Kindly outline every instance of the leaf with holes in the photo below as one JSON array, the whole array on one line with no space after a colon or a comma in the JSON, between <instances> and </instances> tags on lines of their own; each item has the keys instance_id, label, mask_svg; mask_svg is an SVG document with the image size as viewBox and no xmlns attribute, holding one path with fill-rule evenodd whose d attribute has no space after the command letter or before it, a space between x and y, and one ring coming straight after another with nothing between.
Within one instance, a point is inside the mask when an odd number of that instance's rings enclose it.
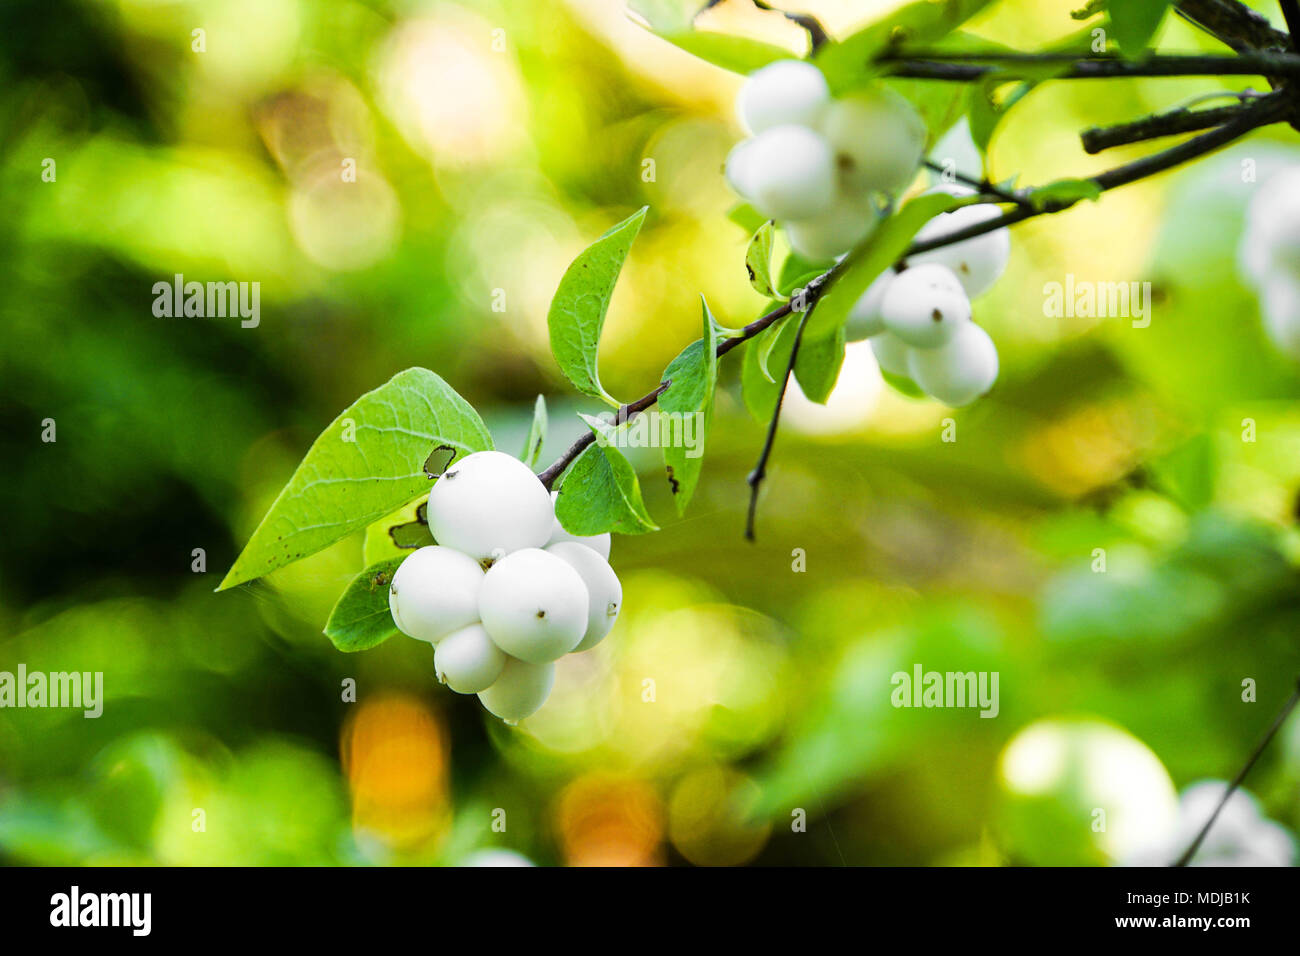
<instances>
[{"instance_id":1,"label":"leaf with holes","mask_svg":"<svg viewBox=\"0 0 1300 956\"><path fill-rule=\"evenodd\" d=\"M371 565L353 579L331 612L324 631L338 650L348 652L365 650L376 646L400 632L393 621L389 604L389 589L394 573L405 559L405 555Z\"/></svg>"}]
</instances>

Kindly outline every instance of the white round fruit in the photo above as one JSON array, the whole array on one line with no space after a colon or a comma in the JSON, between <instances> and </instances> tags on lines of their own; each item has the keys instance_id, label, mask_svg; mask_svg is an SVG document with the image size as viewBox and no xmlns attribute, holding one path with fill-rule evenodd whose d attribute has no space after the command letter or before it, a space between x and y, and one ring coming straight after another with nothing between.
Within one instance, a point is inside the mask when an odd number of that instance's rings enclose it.
<instances>
[{"instance_id":1,"label":"white round fruit","mask_svg":"<svg viewBox=\"0 0 1300 956\"><path fill-rule=\"evenodd\" d=\"M755 142L751 139L739 142L730 150L725 163L725 177L729 186L740 196L747 201L752 201L755 189L756 155L753 147Z\"/></svg>"},{"instance_id":2,"label":"white round fruit","mask_svg":"<svg viewBox=\"0 0 1300 956\"><path fill-rule=\"evenodd\" d=\"M909 377L908 360L913 349L896 336L887 331L868 338L878 365L884 372L903 377Z\"/></svg>"},{"instance_id":3,"label":"white round fruit","mask_svg":"<svg viewBox=\"0 0 1300 956\"><path fill-rule=\"evenodd\" d=\"M538 710L548 698L554 683L556 665L552 662L538 664L507 657L501 674L491 686L478 694L480 701L488 711L512 724L529 716Z\"/></svg>"},{"instance_id":4,"label":"white round fruit","mask_svg":"<svg viewBox=\"0 0 1300 956\"><path fill-rule=\"evenodd\" d=\"M759 212L767 218L784 220L815 217L829 209L835 196L834 154L820 135L804 126L784 125L769 129L755 137L746 153L745 178L751 190L750 201Z\"/></svg>"},{"instance_id":5,"label":"white round fruit","mask_svg":"<svg viewBox=\"0 0 1300 956\"><path fill-rule=\"evenodd\" d=\"M875 229L880 216L867 199L852 199L838 195L826 211L817 216L783 221L787 239L793 251L810 263L829 263L848 251Z\"/></svg>"},{"instance_id":6,"label":"white round fruit","mask_svg":"<svg viewBox=\"0 0 1300 956\"><path fill-rule=\"evenodd\" d=\"M428 497L427 518L430 530L438 543L462 552L477 560L496 558L520 549L541 547L549 537L554 519L550 496L546 489L526 465L512 456L496 451L475 452L451 465L435 483Z\"/></svg>"},{"instance_id":7,"label":"white round fruit","mask_svg":"<svg viewBox=\"0 0 1300 956\"><path fill-rule=\"evenodd\" d=\"M935 348L949 341L959 328L970 323L971 309L969 298L955 275L945 267L934 263L910 267L896 275L884 293L879 307L884 327L908 344L920 349Z\"/></svg>"},{"instance_id":8,"label":"white round fruit","mask_svg":"<svg viewBox=\"0 0 1300 956\"><path fill-rule=\"evenodd\" d=\"M857 93L835 101L822 114L820 129L834 152L841 187L850 193L861 194L871 191L895 193L909 185L918 173L927 131L921 117L905 99L882 88L876 90Z\"/></svg>"},{"instance_id":9,"label":"white round fruit","mask_svg":"<svg viewBox=\"0 0 1300 956\"><path fill-rule=\"evenodd\" d=\"M479 615L493 642L509 655L534 664L552 661L577 647L587 629L589 597L586 586L578 572L561 558L537 548L528 548L510 554L495 563L486 574L480 594Z\"/></svg>"},{"instance_id":10,"label":"white round fruit","mask_svg":"<svg viewBox=\"0 0 1300 956\"><path fill-rule=\"evenodd\" d=\"M1278 272L1265 280L1260 297L1260 305L1265 329L1276 348L1289 357L1300 360L1300 279Z\"/></svg>"},{"instance_id":11,"label":"white round fruit","mask_svg":"<svg viewBox=\"0 0 1300 956\"><path fill-rule=\"evenodd\" d=\"M935 264L945 266L956 275L969 297L977 297L990 288L1004 272L1010 255L1010 237L1008 229L1005 227L947 246L909 257L908 261L910 265ZM917 234L916 241L931 240L996 218L1003 213L996 204L982 203L958 208L931 219Z\"/></svg>"},{"instance_id":12,"label":"white round fruit","mask_svg":"<svg viewBox=\"0 0 1300 956\"><path fill-rule=\"evenodd\" d=\"M1266 179L1258 188L1248 208L1246 220L1246 240L1251 245L1262 269L1257 281L1263 281L1263 275L1272 267L1300 276L1300 166L1291 166Z\"/></svg>"},{"instance_id":13,"label":"white round fruit","mask_svg":"<svg viewBox=\"0 0 1300 956\"><path fill-rule=\"evenodd\" d=\"M991 339L983 329L971 322L965 322L947 343L935 349L913 349L908 359L909 377L921 388L936 399L954 407L968 404L988 391L996 380L998 373L998 356L996 348Z\"/></svg>"},{"instance_id":14,"label":"white round fruit","mask_svg":"<svg viewBox=\"0 0 1300 956\"><path fill-rule=\"evenodd\" d=\"M896 274L892 268L886 268L870 285L849 310L846 326L846 339L851 342L863 340L883 333L885 328L880 309L885 293Z\"/></svg>"},{"instance_id":15,"label":"white round fruit","mask_svg":"<svg viewBox=\"0 0 1300 956\"><path fill-rule=\"evenodd\" d=\"M464 694L477 693L486 689L499 677L505 664L506 656L493 642L482 625L475 623L447 635L435 647L435 672L438 679L456 692Z\"/></svg>"},{"instance_id":16,"label":"white round fruit","mask_svg":"<svg viewBox=\"0 0 1300 956\"><path fill-rule=\"evenodd\" d=\"M581 640L573 650L577 652L588 650L600 642L609 632L617 619L622 603L622 590L620 581L608 562L591 549L572 542L558 542L545 550L568 564L581 576L589 595L587 627Z\"/></svg>"},{"instance_id":17,"label":"white round fruit","mask_svg":"<svg viewBox=\"0 0 1300 956\"><path fill-rule=\"evenodd\" d=\"M571 534L563 528L557 517L554 522L551 535L546 543L546 547L562 541L576 542L593 550L603 558L608 561L611 549L611 536L608 532L593 536L580 536ZM552 492L552 502L557 502L559 492Z\"/></svg>"},{"instance_id":18,"label":"white round fruit","mask_svg":"<svg viewBox=\"0 0 1300 956\"><path fill-rule=\"evenodd\" d=\"M436 545L419 548L405 559L394 574L389 591L389 604L395 625L410 637L436 643L450 633L478 620L480 592L485 580L484 572L477 561L451 548Z\"/></svg>"},{"instance_id":19,"label":"white round fruit","mask_svg":"<svg viewBox=\"0 0 1300 956\"><path fill-rule=\"evenodd\" d=\"M816 122L822 110L830 100L830 91L825 77L816 66L802 60L782 60L764 66L748 77L741 89L737 101L737 112L741 123L753 135L778 126L789 124L810 125Z\"/></svg>"}]
</instances>

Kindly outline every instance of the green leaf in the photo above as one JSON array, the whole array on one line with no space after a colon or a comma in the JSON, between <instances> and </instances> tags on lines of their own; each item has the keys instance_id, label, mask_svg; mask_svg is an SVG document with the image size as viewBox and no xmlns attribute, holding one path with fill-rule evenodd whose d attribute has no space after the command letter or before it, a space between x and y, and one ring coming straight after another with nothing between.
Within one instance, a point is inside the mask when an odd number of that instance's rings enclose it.
<instances>
[{"instance_id":1,"label":"green leaf","mask_svg":"<svg viewBox=\"0 0 1300 956\"><path fill-rule=\"evenodd\" d=\"M826 267L813 264L792 252L784 259L777 281L777 290L784 298L793 294L795 290L804 288L813 280L827 271Z\"/></svg>"},{"instance_id":2,"label":"green leaf","mask_svg":"<svg viewBox=\"0 0 1300 956\"><path fill-rule=\"evenodd\" d=\"M1099 199L1102 193L1100 186L1093 179L1062 179L1034 188L1027 197L1039 210L1048 206L1066 207L1084 199L1094 201Z\"/></svg>"},{"instance_id":3,"label":"green leaf","mask_svg":"<svg viewBox=\"0 0 1300 956\"><path fill-rule=\"evenodd\" d=\"M772 416L780 389L778 382L784 379L798 322L793 316L770 327L746 344L742 363L741 378L742 394L746 407L758 422L767 422Z\"/></svg>"},{"instance_id":4,"label":"green leaf","mask_svg":"<svg viewBox=\"0 0 1300 956\"><path fill-rule=\"evenodd\" d=\"M911 398L924 399L928 397L924 391L909 378L880 369L881 376L886 383L900 393Z\"/></svg>"},{"instance_id":5,"label":"green leaf","mask_svg":"<svg viewBox=\"0 0 1300 956\"><path fill-rule=\"evenodd\" d=\"M811 340L805 335L800 345L793 374L805 396L811 401L822 404L826 402L837 380L845 356L846 336L845 326L841 325L835 334Z\"/></svg>"},{"instance_id":6,"label":"green leaf","mask_svg":"<svg viewBox=\"0 0 1300 956\"><path fill-rule=\"evenodd\" d=\"M868 239L849 253L844 263L842 273L818 302L809 320L804 338L805 343L837 335L846 322L849 310L876 277L902 257L917 232L933 217L968 202L945 193L928 193L914 198L893 215L884 220Z\"/></svg>"},{"instance_id":7,"label":"green leaf","mask_svg":"<svg viewBox=\"0 0 1300 956\"><path fill-rule=\"evenodd\" d=\"M331 612L324 631L338 650L348 652L365 650L376 646L400 632L393 621L389 604L389 589L394 573L405 559L405 555L369 566L352 580Z\"/></svg>"},{"instance_id":8,"label":"green leaf","mask_svg":"<svg viewBox=\"0 0 1300 956\"><path fill-rule=\"evenodd\" d=\"M363 561L368 566L392 558L405 556L415 549L436 543L428 527L426 518L427 500L422 498L367 526L363 546Z\"/></svg>"},{"instance_id":9,"label":"green leaf","mask_svg":"<svg viewBox=\"0 0 1300 956\"><path fill-rule=\"evenodd\" d=\"M392 512L429 490L429 479L421 468L432 447L447 447L460 455L493 448L491 436L473 408L434 372L414 367L398 374L386 384L362 396L331 423L315 441L217 590L226 589L256 578L319 551Z\"/></svg>"},{"instance_id":10,"label":"green leaf","mask_svg":"<svg viewBox=\"0 0 1300 956\"><path fill-rule=\"evenodd\" d=\"M613 227L581 253L567 269L552 300L548 316L548 325L552 352L562 372L581 393L604 400L616 407L620 404L605 392L599 381L597 355L599 340L611 297L624 262L644 220L648 207L643 208Z\"/></svg>"},{"instance_id":11,"label":"green leaf","mask_svg":"<svg viewBox=\"0 0 1300 956\"><path fill-rule=\"evenodd\" d=\"M684 513L697 485L702 465L706 439L712 416L717 379L717 349L719 328L702 297L703 337L685 348L668 366L662 379L671 383L657 401L661 412L680 417L681 429L673 428L671 439L663 444L663 455L669 483L679 515ZM686 437L693 436L693 447L687 447ZM686 424L687 420L694 423L689 429Z\"/></svg>"},{"instance_id":12,"label":"green leaf","mask_svg":"<svg viewBox=\"0 0 1300 956\"><path fill-rule=\"evenodd\" d=\"M695 30L693 24L694 14L704 7L700 0L630 0L628 7L643 26L662 38L684 50L710 63L741 74L748 74L773 61L792 58L792 53L785 48L742 36Z\"/></svg>"},{"instance_id":13,"label":"green leaf","mask_svg":"<svg viewBox=\"0 0 1300 956\"><path fill-rule=\"evenodd\" d=\"M833 93L838 95L863 85L879 75L875 60L882 52L908 46L917 48L936 43L983 9L991 0L918 0L891 13L838 42L824 45L813 58L827 78Z\"/></svg>"},{"instance_id":14,"label":"green leaf","mask_svg":"<svg viewBox=\"0 0 1300 956\"><path fill-rule=\"evenodd\" d=\"M540 458L548 430L548 419L546 403L543 395L539 394L536 399L531 427L525 446L521 455L521 460L531 468L535 470Z\"/></svg>"},{"instance_id":15,"label":"green leaf","mask_svg":"<svg viewBox=\"0 0 1300 956\"><path fill-rule=\"evenodd\" d=\"M727 213L727 218L751 235L759 229L768 220L755 210L753 206L747 203L741 202L732 206Z\"/></svg>"},{"instance_id":16,"label":"green leaf","mask_svg":"<svg viewBox=\"0 0 1300 956\"><path fill-rule=\"evenodd\" d=\"M760 294L771 299L781 299L785 298L776 289L771 272L771 261L775 226L769 221L763 223L754 234L746 252L745 263L751 285Z\"/></svg>"},{"instance_id":17,"label":"green leaf","mask_svg":"<svg viewBox=\"0 0 1300 956\"><path fill-rule=\"evenodd\" d=\"M1108 7L1110 32L1125 58L1136 58L1147 50L1172 0L1109 0Z\"/></svg>"},{"instance_id":18,"label":"green leaf","mask_svg":"<svg viewBox=\"0 0 1300 956\"><path fill-rule=\"evenodd\" d=\"M658 530L644 505L638 480L632 465L613 442L618 440L617 429L598 418L580 415L596 435L596 441L582 452L566 473L557 499L556 512L561 525L572 534L586 536L609 532L637 534Z\"/></svg>"}]
</instances>

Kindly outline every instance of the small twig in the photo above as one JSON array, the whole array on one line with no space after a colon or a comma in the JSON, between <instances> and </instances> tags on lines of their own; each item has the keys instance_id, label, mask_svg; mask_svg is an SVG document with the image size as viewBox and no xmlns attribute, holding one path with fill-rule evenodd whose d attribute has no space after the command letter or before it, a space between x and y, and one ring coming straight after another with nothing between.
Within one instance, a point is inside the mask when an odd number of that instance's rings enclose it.
<instances>
[{"instance_id":1,"label":"small twig","mask_svg":"<svg viewBox=\"0 0 1300 956\"><path fill-rule=\"evenodd\" d=\"M1300 680L1298 680L1295 689L1267 731L1245 763L1226 789L1215 809L1186 851L1172 865L1176 867L1186 867L1203 842L1224 807L1232 795L1243 782L1250 771L1266 749L1281 726L1300 702Z\"/></svg>"},{"instance_id":2,"label":"small twig","mask_svg":"<svg viewBox=\"0 0 1300 956\"><path fill-rule=\"evenodd\" d=\"M564 470L595 438L595 433L589 430L573 442L559 459L537 476L548 490ZM638 414L654 405L658 398L669 386L671 382L662 382L656 389L634 402L623 405L616 412L616 422L620 425L629 422Z\"/></svg>"},{"instance_id":3,"label":"small twig","mask_svg":"<svg viewBox=\"0 0 1300 956\"><path fill-rule=\"evenodd\" d=\"M830 40L829 36L817 18L809 14L788 12L773 6L763 0L751 0L754 6L763 11L779 13L805 30L809 34L810 52L815 53ZM711 0L709 6L714 5L719 0Z\"/></svg>"},{"instance_id":4,"label":"small twig","mask_svg":"<svg viewBox=\"0 0 1300 956\"><path fill-rule=\"evenodd\" d=\"M1290 34L1290 44L1292 49L1300 51L1300 46L1296 46L1300 41L1300 4L1295 0L1279 0L1279 4Z\"/></svg>"},{"instance_id":5,"label":"small twig","mask_svg":"<svg viewBox=\"0 0 1300 956\"><path fill-rule=\"evenodd\" d=\"M955 170L950 170L942 164L927 158L922 163L930 170L944 175L951 176L953 180L975 189L984 197L994 199L1000 202L1013 203L1018 205L1027 203L1028 199L1017 191L1009 191L992 183L986 178L979 178L970 176Z\"/></svg>"},{"instance_id":6,"label":"small twig","mask_svg":"<svg viewBox=\"0 0 1300 956\"><path fill-rule=\"evenodd\" d=\"M885 54L878 62L886 66L890 75L907 78L970 82L994 75L1004 75L1009 79L1020 77L1015 67L1060 65L1063 69L1052 79L1092 79L1215 75L1300 76L1300 55L1291 52L1253 51L1231 56L1188 54L1153 55L1141 60L1129 60L1109 55L1079 58L1072 54L1046 53L957 53L908 51L906 55Z\"/></svg>"},{"instance_id":7,"label":"small twig","mask_svg":"<svg viewBox=\"0 0 1300 956\"><path fill-rule=\"evenodd\" d=\"M1288 35L1273 28L1265 17L1236 0L1177 0L1175 7L1178 14L1234 50L1241 51L1276 49L1280 50L1290 48Z\"/></svg>"},{"instance_id":8,"label":"small twig","mask_svg":"<svg viewBox=\"0 0 1300 956\"><path fill-rule=\"evenodd\" d=\"M755 526L758 498L761 484L766 476L766 469L773 449L785 395L795 367L805 327L814 307L810 304L805 310L801 318L793 340L791 352L777 396L772 416L769 422L763 446L756 464L746 480L751 489L744 537L751 542L755 540Z\"/></svg>"},{"instance_id":9,"label":"small twig","mask_svg":"<svg viewBox=\"0 0 1300 956\"><path fill-rule=\"evenodd\" d=\"M1178 109L1145 117L1134 121L1107 127L1095 127L1084 130L1080 135L1084 150L1089 154L1094 154L1110 148L1163 137L1213 128L1236 117L1249 108L1248 104L1239 104L1203 110Z\"/></svg>"}]
</instances>

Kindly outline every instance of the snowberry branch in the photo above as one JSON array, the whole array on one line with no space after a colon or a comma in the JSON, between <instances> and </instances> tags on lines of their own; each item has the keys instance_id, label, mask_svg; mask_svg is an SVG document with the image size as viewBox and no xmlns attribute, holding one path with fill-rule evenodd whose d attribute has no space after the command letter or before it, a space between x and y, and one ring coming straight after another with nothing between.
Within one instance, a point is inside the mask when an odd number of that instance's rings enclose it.
<instances>
[{"instance_id":1,"label":"snowberry branch","mask_svg":"<svg viewBox=\"0 0 1300 956\"><path fill-rule=\"evenodd\" d=\"M986 178L973 177L951 169L942 164L926 158L922 163L928 170L949 176L956 181L976 190L983 196L1001 202L1020 205L1028 203L1028 197L1018 191L1005 189L992 183Z\"/></svg>"},{"instance_id":2,"label":"snowberry branch","mask_svg":"<svg viewBox=\"0 0 1300 956\"><path fill-rule=\"evenodd\" d=\"M1247 102L1232 105L1202 110L1182 108L1107 127L1093 127L1085 130L1080 134L1083 147L1087 153L1093 154L1118 146L1174 135L1216 127L1237 117L1250 106Z\"/></svg>"},{"instance_id":3,"label":"snowberry branch","mask_svg":"<svg viewBox=\"0 0 1300 956\"><path fill-rule=\"evenodd\" d=\"M1272 724L1238 773L1230 783L1221 797L1215 809L1185 852L1173 863L1173 867L1184 867L1189 864L1229 799L1244 781L1250 771L1271 742L1279 729L1300 702L1300 680L1298 680L1295 689L1276 717Z\"/></svg>"},{"instance_id":4,"label":"snowberry branch","mask_svg":"<svg viewBox=\"0 0 1300 956\"><path fill-rule=\"evenodd\" d=\"M993 75L1019 76L1016 66L1037 67L1059 65L1064 69L1052 79L1096 79L1217 75L1250 75L1300 78L1300 55L1291 52L1249 51L1230 56L1191 54L1154 55L1140 60L1128 60L1112 54L1081 58L1071 54L1047 53L984 53L910 52L906 55L886 54L878 62L887 66L890 75L903 78L969 82Z\"/></svg>"},{"instance_id":5,"label":"snowberry branch","mask_svg":"<svg viewBox=\"0 0 1300 956\"><path fill-rule=\"evenodd\" d=\"M1254 102L1233 120L1166 150L1095 175L1092 180L1102 192L1152 176L1217 150L1256 129L1284 118L1291 105L1278 96L1270 95ZM932 239L912 243L906 255L913 255L950 245L1042 215L1060 212L1078 202L1074 201L1041 204L1020 203L1002 215ZM721 357L742 343L751 339L794 311L795 305L788 301L750 323L718 344L716 354ZM537 476L548 489L578 456L595 441L595 433L588 431L573 442L558 459ZM847 258L810 283L801 296L805 317L843 272ZM640 398L619 408L617 421L624 423L653 406L671 383L666 381ZM780 404L769 428L769 440L760 464L765 467ZM747 533L752 537L752 516ZM760 482L763 468L756 468ZM757 483L750 481L756 495Z\"/></svg>"},{"instance_id":6,"label":"snowberry branch","mask_svg":"<svg viewBox=\"0 0 1300 956\"><path fill-rule=\"evenodd\" d=\"M1290 38L1284 33L1273 28L1267 19L1254 10L1235 0L1179 0L1174 6L1178 14L1233 49L1239 51L1258 49L1286 49L1290 47Z\"/></svg>"}]
</instances>

